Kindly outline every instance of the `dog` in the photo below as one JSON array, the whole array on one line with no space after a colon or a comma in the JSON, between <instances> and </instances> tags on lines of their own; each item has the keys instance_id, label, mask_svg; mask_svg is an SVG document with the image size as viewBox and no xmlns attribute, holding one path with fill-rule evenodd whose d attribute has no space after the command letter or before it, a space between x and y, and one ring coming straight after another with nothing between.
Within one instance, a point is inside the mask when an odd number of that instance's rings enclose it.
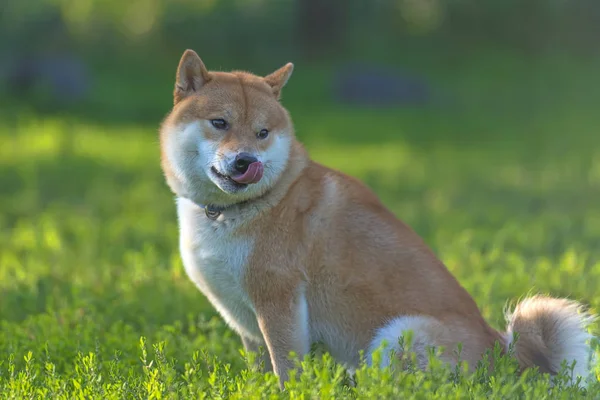
<instances>
[{"instance_id":1,"label":"dog","mask_svg":"<svg viewBox=\"0 0 600 400\"><path fill-rule=\"evenodd\" d=\"M476 303L416 233L389 211L369 188L356 179L315 162L295 137L291 117L281 102L281 93L295 68L291 62L265 77L242 71L225 72L209 71L195 51L186 49L177 67L173 107L160 126L161 165L167 184L175 195L180 233L180 251L186 273L240 338L247 352L257 352L264 347L264 369L276 373L282 389L294 364L289 353L304 356L315 342L321 342L334 358L351 369L359 366L361 350L370 364L374 349L383 350L382 366L390 365L390 360L403 354L399 339L410 331L414 338L411 349L420 368L427 368L428 348L441 348L441 359L453 366L463 359L472 371L485 352L499 343L505 353L512 349L521 369L536 367L543 372L558 374L562 361L575 362L573 379L589 375L588 357L591 353L587 326L596 318L575 301L538 295L522 300L507 318L507 332L498 332L485 321ZM454 351L461 343L462 353Z\"/></svg>"}]
</instances>

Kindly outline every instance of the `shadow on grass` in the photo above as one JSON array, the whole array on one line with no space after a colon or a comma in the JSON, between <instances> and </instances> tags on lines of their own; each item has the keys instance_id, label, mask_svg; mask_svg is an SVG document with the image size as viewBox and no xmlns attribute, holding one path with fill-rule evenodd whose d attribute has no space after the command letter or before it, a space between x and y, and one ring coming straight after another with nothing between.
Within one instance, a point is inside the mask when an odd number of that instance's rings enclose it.
<instances>
[{"instance_id":1,"label":"shadow on grass","mask_svg":"<svg viewBox=\"0 0 600 400\"><path fill-rule=\"evenodd\" d=\"M0 316L3 321L12 322L20 322L34 316L47 312L59 319L63 313L75 314L81 317L90 313L101 319L97 324L109 326L120 322L140 331L171 324L177 321L186 323L189 316L203 314L208 318L217 314L200 292L196 290L191 282L171 282L163 280L159 282L146 281L142 282L131 281L128 285L111 286L109 282L87 282L87 284L77 283L72 280L73 276L60 276L58 274L41 276L27 284L18 284L11 288L0 291L2 300Z\"/></svg>"}]
</instances>

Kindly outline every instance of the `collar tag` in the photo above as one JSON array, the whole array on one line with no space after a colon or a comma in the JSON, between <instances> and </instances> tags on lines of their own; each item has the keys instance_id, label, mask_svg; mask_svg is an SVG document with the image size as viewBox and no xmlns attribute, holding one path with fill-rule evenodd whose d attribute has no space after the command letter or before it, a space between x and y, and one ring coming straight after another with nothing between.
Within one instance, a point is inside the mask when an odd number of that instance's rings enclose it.
<instances>
[{"instance_id":1,"label":"collar tag","mask_svg":"<svg viewBox=\"0 0 600 400\"><path fill-rule=\"evenodd\" d=\"M211 206L205 206L204 208L206 216L211 220L215 220L221 215L222 211L219 209L215 208Z\"/></svg>"}]
</instances>

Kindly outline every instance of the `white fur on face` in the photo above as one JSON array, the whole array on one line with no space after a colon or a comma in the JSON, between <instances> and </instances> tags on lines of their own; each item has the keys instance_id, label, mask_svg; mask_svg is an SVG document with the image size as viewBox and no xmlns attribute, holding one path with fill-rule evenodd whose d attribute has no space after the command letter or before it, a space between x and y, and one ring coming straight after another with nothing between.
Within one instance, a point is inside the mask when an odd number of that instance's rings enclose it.
<instances>
[{"instance_id":1,"label":"white fur on face","mask_svg":"<svg viewBox=\"0 0 600 400\"><path fill-rule=\"evenodd\" d=\"M274 137L272 143L266 151L254 153L255 157L264 164L264 175L259 183L248 185L246 189L232 193L222 186L222 182L210 171L213 166L220 172L224 173L235 158L238 152L230 152L224 153L219 150L220 142L208 140L203 132L205 121L196 121L175 127L167 134L166 155L175 176L170 184L178 195L188 198L200 204L231 204L258 196L274 184L279 179L287 164L291 147L291 137L284 133L273 132Z\"/></svg>"},{"instance_id":2,"label":"white fur on face","mask_svg":"<svg viewBox=\"0 0 600 400\"><path fill-rule=\"evenodd\" d=\"M169 182L170 186L178 196L190 199L196 202L200 202L212 196L211 192L216 191L210 180L208 173L213 156L217 149L216 145L204 139L201 122L197 121L192 123L172 127L166 135L165 152L174 176Z\"/></svg>"},{"instance_id":3,"label":"white fur on face","mask_svg":"<svg viewBox=\"0 0 600 400\"><path fill-rule=\"evenodd\" d=\"M291 147L291 139L289 135L276 134L271 145L267 150L257 155L259 160L263 162L264 166L264 174L262 180L257 184L266 187L271 187L279 178L285 169L288 161Z\"/></svg>"}]
</instances>

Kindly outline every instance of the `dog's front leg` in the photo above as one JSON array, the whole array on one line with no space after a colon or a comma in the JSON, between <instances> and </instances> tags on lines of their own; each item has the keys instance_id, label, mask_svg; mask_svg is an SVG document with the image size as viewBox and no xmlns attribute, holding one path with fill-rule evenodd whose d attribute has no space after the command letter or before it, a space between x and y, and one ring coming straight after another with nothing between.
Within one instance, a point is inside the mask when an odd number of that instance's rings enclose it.
<instances>
[{"instance_id":1,"label":"dog's front leg","mask_svg":"<svg viewBox=\"0 0 600 400\"><path fill-rule=\"evenodd\" d=\"M257 319L269 351L274 372L278 376L281 389L287 380L289 371L294 367L293 362L289 357L291 351L301 358L310 351L310 347L308 309L303 286L281 291L275 296L265 299L256 304Z\"/></svg>"},{"instance_id":2,"label":"dog's front leg","mask_svg":"<svg viewBox=\"0 0 600 400\"><path fill-rule=\"evenodd\" d=\"M263 372L269 372L273 370L268 350L264 342L258 342L242 335L241 337L242 343L246 352L251 352L257 354L256 364L263 364Z\"/></svg>"}]
</instances>

